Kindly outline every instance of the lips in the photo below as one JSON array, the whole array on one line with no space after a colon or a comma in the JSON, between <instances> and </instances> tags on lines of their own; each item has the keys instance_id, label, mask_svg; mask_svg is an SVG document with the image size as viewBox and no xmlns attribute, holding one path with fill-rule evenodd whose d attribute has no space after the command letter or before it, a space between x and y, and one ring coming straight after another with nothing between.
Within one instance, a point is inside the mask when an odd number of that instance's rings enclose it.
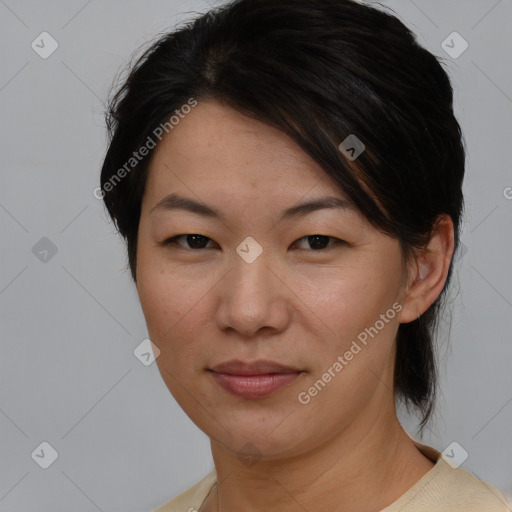
<instances>
[{"instance_id":1,"label":"lips","mask_svg":"<svg viewBox=\"0 0 512 512\"><path fill-rule=\"evenodd\" d=\"M233 360L214 366L210 371L215 381L226 391L236 396L249 399L264 398L270 395L295 380L303 372L296 367L286 366L276 362L268 360L259 360L250 363L238 360Z\"/></svg>"},{"instance_id":2,"label":"lips","mask_svg":"<svg viewBox=\"0 0 512 512\"><path fill-rule=\"evenodd\" d=\"M233 360L214 366L211 370L215 372L234 375L264 375L278 373L296 373L302 371L299 369L294 367L282 365L282 364L269 360L258 360L250 363L239 360Z\"/></svg>"}]
</instances>

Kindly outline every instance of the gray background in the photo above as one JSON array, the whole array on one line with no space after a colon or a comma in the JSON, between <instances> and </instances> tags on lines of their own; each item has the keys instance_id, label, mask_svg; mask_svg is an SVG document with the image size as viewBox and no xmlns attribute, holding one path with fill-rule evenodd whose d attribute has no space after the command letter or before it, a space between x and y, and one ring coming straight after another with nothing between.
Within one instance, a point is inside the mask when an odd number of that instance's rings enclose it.
<instances>
[{"instance_id":1,"label":"gray background","mask_svg":"<svg viewBox=\"0 0 512 512\"><path fill-rule=\"evenodd\" d=\"M128 60L133 50L159 32L208 8L204 1L72 1L0 0L0 40L1 161L0 216L2 235L0 286L1 322L0 511L136 511L154 508L203 477L212 467L208 438L184 415L162 382L155 364L145 367L132 353L147 334L134 287L126 270L124 248L107 219L101 202L93 196L106 143L102 110L113 76ZM466 215L462 237L464 248L454 280L450 345L441 341L441 391L437 417L423 439L441 451L455 440L470 454L462 467L491 482L512 497L512 342L512 273L510 269L512 205L511 140L512 86L510 60L512 5L511 0L449 1L385 1L418 36L420 43L444 58L456 91L456 110L467 140ZM42 31L48 31L60 46L48 59L42 59L30 46ZM446 54L440 43L455 30L470 44L467 50L455 60ZM30 456L43 440L58 452L58 459L45 471ZM46 236L58 249L54 256L47 241L38 242ZM413 429L414 419L404 420Z\"/></svg>"}]
</instances>

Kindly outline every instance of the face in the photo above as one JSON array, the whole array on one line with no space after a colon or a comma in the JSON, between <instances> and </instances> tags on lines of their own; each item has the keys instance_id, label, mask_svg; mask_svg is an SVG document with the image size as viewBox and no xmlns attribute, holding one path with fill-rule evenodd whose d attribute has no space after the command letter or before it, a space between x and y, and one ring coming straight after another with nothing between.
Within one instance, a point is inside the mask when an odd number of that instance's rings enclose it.
<instances>
[{"instance_id":1,"label":"face","mask_svg":"<svg viewBox=\"0 0 512 512\"><path fill-rule=\"evenodd\" d=\"M235 453L249 441L268 459L301 454L359 424L363 429L376 421L385 403L392 407L393 348L404 294L402 257L398 241L375 230L351 204L337 184L299 146L283 133L217 102L201 102L157 145L150 163L139 228L137 259L137 288L151 339L161 352L156 363L169 390L189 417L212 439ZM330 207L298 206L331 197ZM249 366L264 359L287 367ZM250 365L223 369L218 366L234 360Z\"/></svg>"}]
</instances>

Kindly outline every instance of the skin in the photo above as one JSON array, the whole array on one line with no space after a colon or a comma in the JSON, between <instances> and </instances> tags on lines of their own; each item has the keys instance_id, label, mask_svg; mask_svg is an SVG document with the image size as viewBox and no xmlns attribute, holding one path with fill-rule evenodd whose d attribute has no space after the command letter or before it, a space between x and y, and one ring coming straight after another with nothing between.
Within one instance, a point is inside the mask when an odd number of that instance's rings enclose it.
<instances>
[{"instance_id":1,"label":"skin","mask_svg":"<svg viewBox=\"0 0 512 512\"><path fill-rule=\"evenodd\" d=\"M192 421L209 436L219 484L210 494L201 509L208 511L302 511L306 510L377 511L391 504L433 467L433 463L420 453L398 422L392 393L395 339L399 323L412 321L429 307L443 289L453 251L453 226L448 216L440 218L429 244L405 267L398 240L378 232L356 209L322 209L296 219L278 220L283 209L323 196L345 197L335 182L287 135L220 103L200 102L157 146L151 158L139 225L137 261L137 288L151 339L161 352L156 363L169 390ZM299 368L304 372L290 384L266 398L250 399L233 396L217 385L208 368L235 358L249 361L264 358ZM396 302L403 308L306 406L298 402L298 394L313 385L364 330L376 322ZM154 207L171 192L198 201L221 211L223 221L182 210ZM248 264L235 250L248 235L254 238L264 250L254 262ZM206 248L193 249L184 237L165 247L159 243L181 234L200 234L206 238ZM239 456L245 444L250 442L259 455L252 465ZM315 250L305 237L317 234L335 238L322 240L327 249Z\"/></svg>"}]
</instances>

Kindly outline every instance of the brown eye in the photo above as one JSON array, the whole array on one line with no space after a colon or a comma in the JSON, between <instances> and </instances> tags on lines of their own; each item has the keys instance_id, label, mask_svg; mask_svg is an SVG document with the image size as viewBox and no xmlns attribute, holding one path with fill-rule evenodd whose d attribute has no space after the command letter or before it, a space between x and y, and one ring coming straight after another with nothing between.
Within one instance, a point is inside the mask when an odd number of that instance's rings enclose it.
<instances>
[{"instance_id":1,"label":"brown eye","mask_svg":"<svg viewBox=\"0 0 512 512\"><path fill-rule=\"evenodd\" d=\"M168 239L160 244L166 246L174 244L177 245L181 248L186 249L201 249L208 248L206 246L211 239L205 236L198 234L183 234Z\"/></svg>"},{"instance_id":2,"label":"brown eye","mask_svg":"<svg viewBox=\"0 0 512 512\"><path fill-rule=\"evenodd\" d=\"M304 250L308 250L319 251L328 249L335 245L339 243L346 243L343 241L330 236L316 234L314 235L306 236L294 242L293 246L295 246L301 242L304 242L310 246L308 247L299 247L299 249ZM328 241L332 241L331 245Z\"/></svg>"}]
</instances>

